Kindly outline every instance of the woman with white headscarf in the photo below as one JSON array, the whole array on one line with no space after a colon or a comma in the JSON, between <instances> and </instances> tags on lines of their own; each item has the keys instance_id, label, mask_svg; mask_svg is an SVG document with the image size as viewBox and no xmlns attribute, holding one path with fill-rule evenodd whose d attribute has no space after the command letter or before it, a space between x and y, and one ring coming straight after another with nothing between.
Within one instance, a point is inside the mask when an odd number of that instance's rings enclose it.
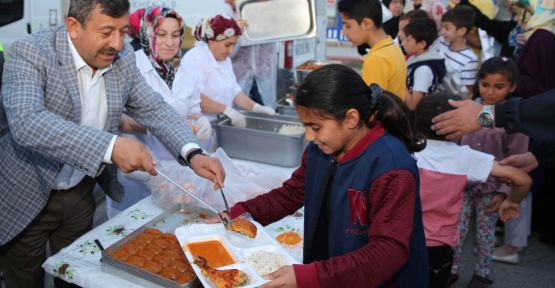
<instances>
[{"instance_id":1,"label":"woman with white headscarf","mask_svg":"<svg viewBox=\"0 0 555 288\"><path fill-rule=\"evenodd\" d=\"M230 118L233 126L245 127L245 117L233 108L234 105L248 111L270 114L275 114L274 108L261 106L244 94L237 82L229 56L232 52L241 34L241 31L235 20L220 15L210 18L204 19L195 27L194 36L198 41L194 47L186 53L182 60L182 68L197 74L201 89L201 110L210 120L215 119L218 114L222 113Z\"/></svg>"},{"instance_id":2,"label":"woman with white headscarf","mask_svg":"<svg viewBox=\"0 0 555 288\"><path fill-rule=\"evenodd\" d=\"M211 126L207 118L201 114L200 103L200 90L196 85L195 74L187 74L181 64L181 46L184 36L184 24L181 16L174 10L159 6L136 10L130 17L130 23L128 34L135 43L140 43L140 48L135 53L137 66L149 86L163 97L165 101L175 108L183 119L188 119L192 129L200 140L205 140L211 137ZM150 194L150 189L147 183L151 176L147 173L139 171L128 174L119 172L118 178L124 188L124 199L119 203L108 199L107 211L110 217L122 211ZM120 123L120 130L126 132L121 136L135 138L146 146L156 160L170 160L174 158L160 142L141 125L124 114Z\"/></svg>"}]
</instances>

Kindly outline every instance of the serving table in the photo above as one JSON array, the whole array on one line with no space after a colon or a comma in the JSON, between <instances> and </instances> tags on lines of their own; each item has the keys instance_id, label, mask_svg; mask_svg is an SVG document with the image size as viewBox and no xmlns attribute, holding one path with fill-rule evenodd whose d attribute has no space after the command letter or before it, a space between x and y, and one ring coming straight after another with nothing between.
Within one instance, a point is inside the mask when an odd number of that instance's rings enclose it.
<instances>
[{"instance_id":1,"label":"serving table","mask_svg":"<svg viewBox=\"0 0 555 288\"><path fill-rule=\"evenodd\" d=\"M154 204L153 199L149 196L130 207L111 219L99 225L56 254L48 258L42 265L46 272L54 276L83 287L101 288L118 287L159 287L154 284L138 284L133 278L126 274L114 272L109 266L101 262L101 251L95 240L99 242L106 248L115 243L165 211ZM303 236L303 225L304 207L295 213L264 228L273 239L280 234L288 231L297 232ZM282 175L285 181L294 169L274 166L241 160L232 159L244 165L251 165L256 168L275 170L276 174ZM302 262L302 242L294 246L283 245L284 249L300 262Z\"/></svg>"}]
</instances>

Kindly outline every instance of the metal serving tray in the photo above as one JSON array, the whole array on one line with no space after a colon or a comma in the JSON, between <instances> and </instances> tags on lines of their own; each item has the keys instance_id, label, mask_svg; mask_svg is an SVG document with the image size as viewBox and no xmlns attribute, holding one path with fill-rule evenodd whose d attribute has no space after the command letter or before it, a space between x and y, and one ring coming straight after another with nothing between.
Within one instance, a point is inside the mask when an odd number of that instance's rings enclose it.
<instances>
[{"instance_id":1,"label":"metal serving tray","mask_svg":"<svg viewBox=\"0 0 555 288\"><path fill-rule=\"evenodd\" d=\"M197 278L188 283L182 285L145 270L140 269L125 262L116 259L110 256L111 252L122 246L142 233L146 228L155 228L165 233L170 233L174 234L176 228L189 223L203 223L203 218L210 217L216 214L208 210L187 204L178 204L142 226L138 229L106 249L102 251L102 270L116 275L127 280L145 287L159 287L182 288L199 287L200 283Z\"/></svg>"},{"instance_id":2,"label":"metal serving tray","mask_svg":"<svg viewBox=\"0 0 555 288\"><path fill-rule=\"evenodd\" d=\"M294 106L290 105L286 100L287 96L277 101L276 111L279 115L295 117L298 118L298 114Z\"/></svg>"},{"instance_id":3,"label":"metal serving tray","mask_svg":"<svg viewBox=\"0 0 555 288\"><path fill-rule=\"evenodd\" d=\"M246 21L247 25L243 30L243 34L240 40L242 46L249 45L315 37L316 35L316 28L315 5L314 0L238 0L236 4L239 17Z\"/></svg>"},{"instance_id":4,"label":"metal serving tray","mask_svg":"<svg viewBox=\"0 0 555 288\"><path fill-rule=\"evenodd\" d=\"M277 133L283 125L302 125L298 120L291 116L273 115L268 115L255 113L243 112L246 119L246 128L233 127L229 118L223 117L212 122L214 129L216 130L219 146L223 148L230 157L265 163L285 167L295 167L299 165L302 154L306 145L304 138L304 133L296 135L289 135Z\"/></svg>"}]
</instances>

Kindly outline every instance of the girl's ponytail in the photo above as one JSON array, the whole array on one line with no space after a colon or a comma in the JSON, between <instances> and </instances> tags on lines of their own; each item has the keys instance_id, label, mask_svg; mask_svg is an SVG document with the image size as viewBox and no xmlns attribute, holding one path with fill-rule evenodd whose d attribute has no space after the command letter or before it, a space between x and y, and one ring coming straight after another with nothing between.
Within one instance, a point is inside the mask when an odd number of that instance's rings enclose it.
<instances>
[{"instance_id":1,"label":"girl's ponytail","mask_svg":"<svg viewBox=\"0 0 555 288\"><path fill-rule=\"evenodd\" d=\"M385 129L402 141L411 153L421 151L426 146L425 138L417 134L409 120L409 110L405 103L397 96L387 91L384 91L376 96L374 96L376 92L375 88L369 87L371 96L377 98L377 104L374 110L375 119L381 122Z\"/></svg>"},{"instance_id":2,"label":"girl's ponytail","mask_svg":"<svg viewBox=\"0 0 555 288\"><path fill-rule=\"evenodd\" d=\"M422 137L415 137L408 115L408 108L398 97L382 89L376 83L368 86L354 70L346 66L337 64L331 64L318 69L308 74L306 78L300 83L294 100L296 105L302 106L317 111L324 117L331 118L341 121L345 119L346 112L352 108L356 109L364 123L360 123L369 127L374 125L373 121L378 119L389 132L400 139L411 153L422 150L426 144Z\"/></svg>"}]
</instances>

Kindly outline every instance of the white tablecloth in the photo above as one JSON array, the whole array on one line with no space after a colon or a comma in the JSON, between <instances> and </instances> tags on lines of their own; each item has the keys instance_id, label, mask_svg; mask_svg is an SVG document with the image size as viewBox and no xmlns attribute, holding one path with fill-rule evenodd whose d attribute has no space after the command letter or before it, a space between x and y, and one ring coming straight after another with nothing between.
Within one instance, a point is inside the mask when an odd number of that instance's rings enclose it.
<instances>
[{"instance_id":1,"label":"white tablecloth","mask_svg":"<svg viewBox=\"0 0 555 288\"><path fill-rule=\"evenodd\" d=\"M100 288L117 287L143 287L103 270L100 262L101 252L93 240L98 239L103 246L108 247L164 212L164 210L154 205L151 197L147 197L108 221L98 226L55 255L49 257L43 265L46 272L60 278L83 287L96 287ZM272 238L286 231L296 231L303 236L303 208L293 215L265 227L265 229ZM293 257L302 263L302 243L292 247L288 246L283 246ZM286 174L282 168L275 167L284 175L288 175L292 169L288 169Z\"/></svg>"}]
</instances>

